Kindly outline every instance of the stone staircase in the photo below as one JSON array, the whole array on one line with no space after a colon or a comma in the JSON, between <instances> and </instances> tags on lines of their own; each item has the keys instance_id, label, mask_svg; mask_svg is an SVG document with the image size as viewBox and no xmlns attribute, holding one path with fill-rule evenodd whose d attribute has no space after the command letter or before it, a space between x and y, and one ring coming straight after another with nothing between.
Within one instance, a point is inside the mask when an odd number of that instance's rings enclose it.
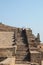
<instances>
[{"instance_id":1,"label":"stone staircase","mask_svg":"<svg viewBox=\"0 0 43 65\"><path fill-rule=\"evenodd\" d=\"M28 57L29 59L28 54L29 52L27 47L24 46L26 45L22 46L24 45L19 46L18 44L17 49L16 53L17 51L16 56L16 63L23 63L27 61L28 62L29 61Z\"/></svg>"},{"instance_id":2,"label":"stone staircase","mask_svg":"<svg viewBox=\"0 0 43 65\"><path fill-rule=\"evenodd\" d=\"M30 54L31 56L30 51L32 51L36 50L37 51L38 50L37 47L34 46L35 41L34 43L35 37L34 35L33 35L31 30L29 30L23 29L25 30L21 30L21 32L17 33L17 44L16 57L16 62L14 63L19 64L26 64L26 65L30 63L31 62L31 58L30 60L31 57Z\"/></svg>"},{"instance_id":3,"label":"stone staircase","mask_svg":"<svg viewBox=\"0 0 43 65\"><path fill-rule=\"evenodd\" d=\"M15 27L4 26L6 25L0 24L0 56L1 58L0 58L1 60L0 61L2 61L2 63L0 62L0 65L38 65L39 64L40 65L40 62L41 62L41 52L38 50L38 48L37 48L38 44L40 44L40 41L37 40L40 39L39 33L38 36L36 37L32 34L32 30L31 29L28 29L28 30L27 29L22 29L22 28L15 28ZM7 56L7 59L6 60L2 61L4 58L3 58L4 56ZM15 46L15 48L13 48ZM13 53L12 51L14 51ZM12 55L10 56L10 54ZM11 58L12 56L13 58ZM10 64L9 64L10 61ZM6 50L8 50L6 51ZM16 56L14 57L14 56ZM2 57L1 56L2 56ZM6 62L6 63L5 62ZM35 63L34 63L35 62ZM4 63L4 64L3 64ZM7 64L8 63L8 64Z\"/></svg>"},{"instance_id":4,"label":"stone staircase","mask_svg":"<svg viewBox=\"0 0 43 65\"><path fill-rule=\"evenodd\" d=\"M29 64L30 59L30 55L29 51L27 38L26 35L26 31L24 30L23 29L21 33L17 33L19 34L17 42L18 41L20 43L17 43L17 47L16 56L16 62L14 63L19 64Z\"/></svg>"}]
</instances>

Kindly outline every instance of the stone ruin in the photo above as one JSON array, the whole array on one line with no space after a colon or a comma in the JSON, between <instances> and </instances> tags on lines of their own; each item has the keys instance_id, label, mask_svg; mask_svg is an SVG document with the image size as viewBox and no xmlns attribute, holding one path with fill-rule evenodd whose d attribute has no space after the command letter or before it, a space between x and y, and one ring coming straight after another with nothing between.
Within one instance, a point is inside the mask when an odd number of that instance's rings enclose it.
<instances>
[{"instance_id":1,"label":"stone ruin","mask_svg":"<svg viewBox=\"0 0 43 65\"><path fill-rule=\"evenodd\" d=\"M43 44L41 44L39 32L37 35L36 37L34 34L33 34L31 29L29 27L28 29L22 28L18 28L9 26L2 24L0 24L0 65L43 65Z\"/></svg>"}]
</instances>

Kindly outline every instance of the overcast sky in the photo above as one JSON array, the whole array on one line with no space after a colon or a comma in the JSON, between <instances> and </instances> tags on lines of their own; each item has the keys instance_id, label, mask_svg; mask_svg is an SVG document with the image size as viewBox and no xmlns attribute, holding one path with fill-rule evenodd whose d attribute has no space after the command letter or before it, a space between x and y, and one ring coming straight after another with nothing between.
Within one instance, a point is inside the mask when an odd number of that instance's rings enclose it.
<instances>
[{"instance_id":1,"label":"overcast sky","mask_svg":"<svg viewBox=\"0 0 43 65\"><path fill-rule=\"evenodd\" d=\"M43 0L0 0L0 22L1 22L8 25L18 27L27 27L32 29L34 34L37 35L35 34L40 33L41 40L43 43Z\"/></svg>"}]
</instances>

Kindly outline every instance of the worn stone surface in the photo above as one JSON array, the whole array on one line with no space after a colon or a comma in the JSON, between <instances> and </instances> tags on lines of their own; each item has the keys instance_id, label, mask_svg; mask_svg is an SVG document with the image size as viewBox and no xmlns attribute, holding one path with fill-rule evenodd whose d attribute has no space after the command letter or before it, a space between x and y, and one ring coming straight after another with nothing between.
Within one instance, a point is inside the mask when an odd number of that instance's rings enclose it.
<instances>
[{"instance_id":1,"label":"worn stone surface","mask_svg":"<svg viewBox=\"0 0 43 65\"><path fill-rule=\"evenodd\" d=\"M0 65L42 65L43 57L43 43L42 45L40 41L40 37L39 32L35 38L35 36L32 32L32 31L29 27L28 29L22 28L18 28L5 25L1 23L0 26ZM7 62L8 61L10 62Z\"/></svg>"}]
</instances>

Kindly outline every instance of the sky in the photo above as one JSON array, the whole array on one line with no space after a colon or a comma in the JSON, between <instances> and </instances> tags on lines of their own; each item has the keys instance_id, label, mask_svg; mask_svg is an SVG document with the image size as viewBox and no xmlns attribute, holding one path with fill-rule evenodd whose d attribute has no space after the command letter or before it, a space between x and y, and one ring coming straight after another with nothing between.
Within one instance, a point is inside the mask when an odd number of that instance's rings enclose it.
<instances>
[{"instance_id":1,"label":"sky","mask_svg":"<svg viewBox=\"0 0 43 65\"><path fill-rule=\"evenodd\" d=\"M37 35L37 33L40 33L41 40L43 43L43 0L0 0L0 22L4 23L4 24L16 27L20 27L31 28L33 32L33 34Z\"/></svg>"}]
</instances>

